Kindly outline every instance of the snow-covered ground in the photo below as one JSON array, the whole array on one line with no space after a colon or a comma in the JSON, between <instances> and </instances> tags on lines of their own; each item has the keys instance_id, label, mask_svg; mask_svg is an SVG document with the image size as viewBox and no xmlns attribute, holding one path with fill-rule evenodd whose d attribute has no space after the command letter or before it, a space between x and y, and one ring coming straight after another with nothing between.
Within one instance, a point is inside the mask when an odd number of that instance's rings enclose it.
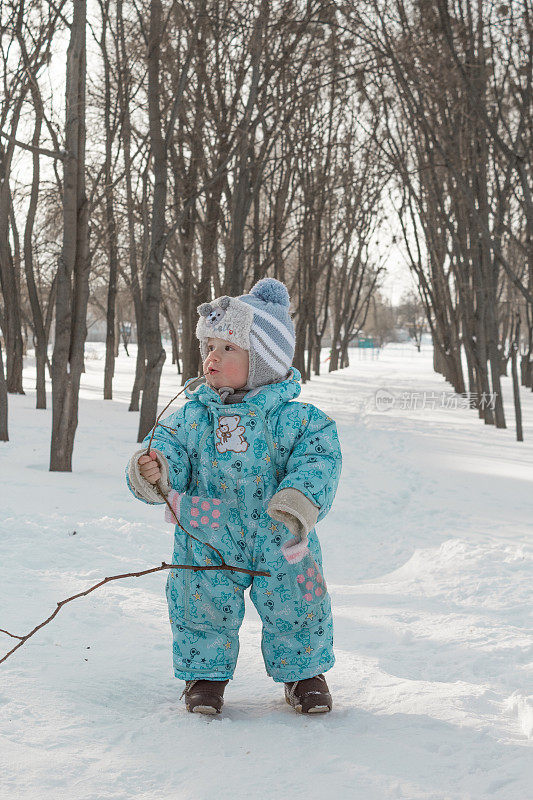
<instances>
[{"instance_id":1,"label":"snow-covered ground","mask_svg":"<svg viewBox=\"0 0 533 800\"><path fill-rule=\"evenodd\" d=\"M318 526L334 611L336 664L327 674L335 705L331 715L299 716L284 702L282 688L266 675L260 652L260 619L248 597L238 667L226 691L222 716L211 718L188 714L179 698L183 684L172 677L171 642L164 591L166 572L114 582L72 603L0 667L0 797L4 800L127 800L319 798L478 800L482 798L525 800L533 796L533 710L531 612L532 560L530 537L533 506L533 394L522 392L525 443L515 442L510 378L504 378L508 430L485 426L473 409L459 407L449 385L433 371L430 347L418 353L408 345L390 345L375 360L352 351L350 368L317 377L302 388L301 399L313 402L337 419L344 459L340 488L332 512ZM26 396L10 397L10 442L0 444L2 487L0 550L0 628L24 634L51 613L56 603L110 575L155 566L172 556L172 527L164 522L162 510L135 501L124 484L124 464L136 445L138 414L127 412L136 349L118 359L113 401L102 401L103 349L88 343L72 474L48 472L51 411L35 411L34 365L28 357L25 374ZM160 408L180 389L174 367L166 360ZM392 409L380 411L374 398L378 388L394 395ZM0 634L4 653L15 641Z\"/></svg>"}]
</instances>

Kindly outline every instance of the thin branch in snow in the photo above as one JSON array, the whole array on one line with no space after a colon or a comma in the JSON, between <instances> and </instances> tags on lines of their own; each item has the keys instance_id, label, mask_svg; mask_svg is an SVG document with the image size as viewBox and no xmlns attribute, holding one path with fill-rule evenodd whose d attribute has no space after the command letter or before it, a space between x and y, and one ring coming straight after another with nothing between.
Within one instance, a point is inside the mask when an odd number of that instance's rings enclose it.
<instances>
[{"instance_id":1,"label":"thin branch in snow","mask_svg":"<svg viewBox=\"0 0 533 800\"><path fill-rule=\"evenodd\" d=\"M171 511L176 522L186 535L198 542L212 549L220 559L221 563L216 565L197 566L195 565L167 564L163 561L161 566L134 573L127 573L108 577L86 590L57 603L55 611L45 620L24 636L15 635L1 628L0 632L20 640L4 657L0 659L0 664L13 654L16 650L24 644L39 630L51 621L65 604L73 600L86 595L108 582L129 577L137 577L166 569L191 569L195 571L204 570L228 570L232 572L240 572L254 576L263 576L270 577L271 572L252 570L227 564L219 550L209 543L201 541L184 528L179 521L173 508L163 491L158 481L155 485L159 493ZM172 399L158 416L152 432L146 454L150 454L151 445L156 427L161 424L159 420L164 412L186 387L185 387ZM162 424L162 426L172 431L172 429Z\"/></svg>"},{"instance_id":2,"label":"thin branch in snow","mask_svg":"<svg viewBox=\"0 0 533 800\"><path fill-rule=\"evenodd\" d=\"M13 648L0 659L0 664L6 660L19 648L23 645L39 630L52 621L64 605L80 597L85 596L107 583L113 581L130 577L138 577L166 569L190 569L194 571L220 569L240 572L252 575L270 576L270 572L250 570L242 567L235 567L226 564L221 555L222 564L201 566L176 564L168 564L164 562L160 566L137 572L133 572L107 577L84 591L76 594L57 603L57 607L51 615L27 634L23 636L18 636L2 629L0 631L12 637L20 640Z\"/></svg>"}]
</instances>

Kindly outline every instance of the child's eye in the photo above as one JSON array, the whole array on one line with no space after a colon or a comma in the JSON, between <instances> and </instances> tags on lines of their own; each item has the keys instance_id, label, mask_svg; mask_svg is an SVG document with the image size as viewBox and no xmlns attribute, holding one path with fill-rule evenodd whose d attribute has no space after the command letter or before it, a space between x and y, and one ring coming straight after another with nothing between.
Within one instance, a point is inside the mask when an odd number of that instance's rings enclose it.
<instances>
[{"instance_id":1,"label":"child's eye","mask_svg":"<svg viewBox=\"0 0 533 800\"><path fill-rule=\"evenodd\" d=\"M227 350L228 349L233 350L233 347L229 345L226 345L225 349Z\"/></svg>"}]
</instances>

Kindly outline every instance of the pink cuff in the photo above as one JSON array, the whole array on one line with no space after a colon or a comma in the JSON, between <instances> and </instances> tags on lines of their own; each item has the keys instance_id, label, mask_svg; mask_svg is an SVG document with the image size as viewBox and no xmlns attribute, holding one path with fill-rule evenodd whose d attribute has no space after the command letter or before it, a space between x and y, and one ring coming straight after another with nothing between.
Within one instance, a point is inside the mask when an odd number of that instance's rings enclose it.
<instances>
[{"instance_id":1,"label":"pink cuff","mask_svg":"<svg viewBox=\"0 0 533 800\"><path fill-rule=\"evenodd\" d=\"M168 506L165 503L165 521L166 521L174 525L176 524L176 519L179 519L180 506L183 493L179 493L174 490L170 490L167 495L167 499L171 506L173 510L174 514L172 514Z\"/></svg>"},{"instance_id":2,"label":"pink cuff","mask_svg":"<svg viewBox=\"0 0 533 800\"><path fill-rule=\"evenodd\" d=\"M303 540L299 541L296 537L290 540L281 547L281 549L286 560L290 563L297 563L301 561L308 551L308 537L306 536Z\"/></svg>"}]
</instances>

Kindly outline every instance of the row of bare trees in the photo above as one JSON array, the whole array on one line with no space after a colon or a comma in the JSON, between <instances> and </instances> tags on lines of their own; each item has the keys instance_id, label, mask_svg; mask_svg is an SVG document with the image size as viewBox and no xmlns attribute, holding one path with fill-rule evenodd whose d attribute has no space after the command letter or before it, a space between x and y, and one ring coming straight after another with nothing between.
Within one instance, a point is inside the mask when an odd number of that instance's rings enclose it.
<instances>
[{"instance_id":1,"label":"row of bare trees","mask_svg":"<svg viewBox=\"0 0 533 800\"><path fill-rule=\"evenodd\" d=\"M532 93L533 64L532 9L530 2L499 3L438 0L399 5L400 14L392 20L384 4L370 4L380 24L367 31L374 52L377 48L386 63L385 76L379 83L380 99L389 134L386 138L386 156L395 170L398 187L398 215L408 248L408 260L417 280L433 335L435 366L460 393L467 389L478 399L493 393L495 406L476 404L485 423L506 427L501 382L510 356L514 366L519 345L521 321L526 330L522 367L522 384L531 388L531 352L533 340L533 222L531 197L533 112ZM523 438L517 380L513 382L517 437ZM467 379L463 372L462 349L466 355ZM393 102L389 101L391 81L395 88Z\"/></svg>"},{"instance_id":2,"label":"row of bare trees","mask_svg":"<svg viewBox=\"0 0 533 800\"><path fill-rule=\"evenodd\" d=\"M388 244L393 244L410 265L433 337L436 367L458 392L495 393L495 409L480 401L477 411L487 424L506 427L500 377L522 352L520 380L514 380L517 437L521 439L519 383L531 389L531 350L533 343L533 206L531 198L532 26L528 0L504 4L478 0L367 0L339 3L328 0L134 0L96 0L87 12L86 0L0 0L3 82L0 111L0 269L6 372L0 359L0 432L7 438L7 392L22 392L22 323L32 326L37 368L37 408L46 407L45 369L51 372L53 418L50 469L71 470L89 297L105 294L106 334L104 397L111 400L117 340L117 295L129 292L139 341L130 410L140 411L138 440L154 425L164 353L161 322L169 328L182 382L201 368L194 332L197 305L215 295L242 293L266 273L286 282L293 300L297 338L295 362L305 381L319 371L323 336L331 337L330 371L348 365L348 342L362 328L383 274ZM56 111L58 74L64 81L62 119ZM47 356L54 321L52 361ZM387 244L387 230L397 231Z\"/></svg>"}]
</instances>

